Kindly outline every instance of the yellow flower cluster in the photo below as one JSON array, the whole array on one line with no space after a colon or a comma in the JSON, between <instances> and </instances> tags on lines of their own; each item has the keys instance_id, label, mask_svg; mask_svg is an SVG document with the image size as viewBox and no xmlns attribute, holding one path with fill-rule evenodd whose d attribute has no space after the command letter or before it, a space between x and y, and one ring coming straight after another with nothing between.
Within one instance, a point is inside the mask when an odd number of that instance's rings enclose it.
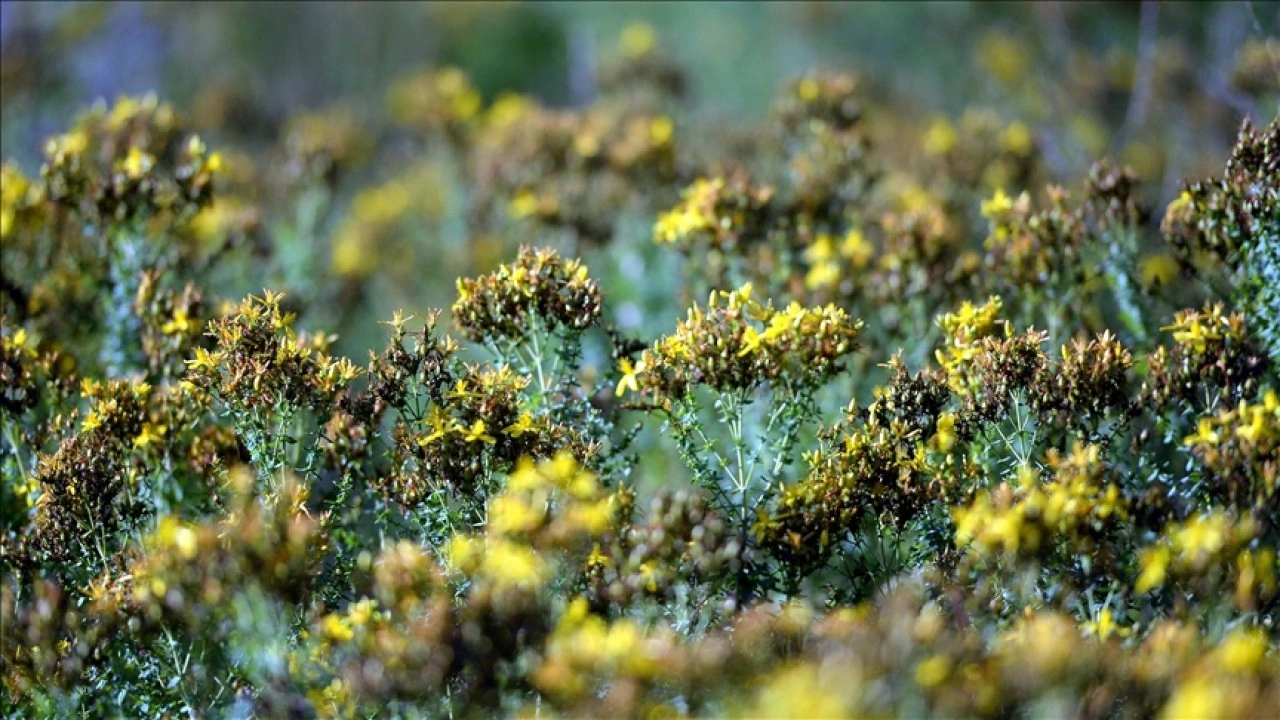
<instances>
[{"instance_id":1,"label":"yellow flower cluster","mask_svg":"<svg viewBox=\"0 0 1280 720\"><path fill-rule=\"evenodd\" d=\"M823 381L838 369L840 360L854 350L862 323L849 317L844 310L832 304L810 309L794 301L782 310L775 309L770 301L762 304L752 298L753 288L749 282L735 291L712 291L705 310L696 305L688 310L686 319L678 323L675 332L660 339L633 365L628 359L620 363L623 375L616 392L620 395L627 391L652 391L661 400L681 397L692 386L703 384L721 390L749 388L780 379L800 385Z\"/></svg>"},{"instance_id":2,"label":"yellow flower cluster","mask_svg":"<svg viewBox=\"0 0 1280 720\"><path fill-rule=\"evenodd\" d=\"M973 371L972 362L978 353L978 340L1003 334L1007 338L1012 335L1012 326L1006 321L999 320L1004 304L999 296L991 296L984 305L976 306L970 301L965 301L957 312L944 314L937 318L937 323L944 335L943 345L935 354L939 366L945 371L950 388L960 394L967 394L977 389L978 378Z\"/></svg>"},{"instance_id":3,"label":"yellow flower cluster","mask_svg":"<svg viewBox=\"0 0 1280 720\"><path fill-rule=\"evenodd\" d=\"M734 247L759 234L763 229L761 224L773 195L772 188L752 186L745 177L735 176L731 178L699 178L683 192L681 201L672 209L660 214L654 226L654 238L657 243L677 245L686 251L692 250L704 241L712 248L723 249Z\"/></svg>"},{"instance_id":4,"label":"yellow flower cluster","mask_svg":"<svg viewBox=\"0 0 1280 720\"><path fill-rule=\"evenodd\" d=\"M589 276L588 269L578 258L563 258L555 249L522 247L515 262L501 265L493 272L474 278L459 278L457 282L458 297L452 307L455 322L469 339L483 342L522 341L529 339L540 328L548 332L561 331L574 335L582 332L597 322L601 312L602 298L598 282Z\"/></svg>"},{"instance_id":5,"label":"yellow flower cluster","mask_svg":"<svg viewBox=\"0 0 1280 720\"><path fill-rule=\"evenodd\" d=\"M289 170L293 177L302 180L315 179L332 180L337 172L358 166L366 160L372 148L372 138L348 107L337 106L322 112L306 112L290 117L283 130L283 141L290 164Z\"/></svg>"},{"instance_id":6,"label":"yellow flower cluster","mask_svg":"<svg viewBox=\"0 0 1280 720\"><path fill-rule=\"evenodd\" d=\"M542 690L565 700L581 697L600 683L615 681L619 678L646 679L664 674L664 668L658 656L649 652L653 645L637 622L627 619L610 621L590 612L586 598L576 597L559 619L547 643L542 663L534 673L534 683Z\"/></svg>"},{"instance_id":7,"label":"yellow flower cluster","mask_svg":"<svg viewBox=\"0 0 1280 720\"><path fill-rule=\"evenodd\" d=\"M700 178L684 191L681 203L672 209L661 214L655 224L654 235L658 243L673 244L697 233L713 231L716 225L713 210L717 194L724 186L724 180L720 178L709 179Z\"/></svg>"},{"instance_id":8,"label":"yellow flower cluster","mask_svg":"<svg viewBox=\"0 0 1280 720\"><path fill-rule=\"evenodd\" d=\"M1172 332L1175 342L1198 353L1205 353L1210 344L1216 344L1226 341L1240 341L1245 337L1244 318L1241 314L1225 315L1223 307L1220 303L1207 306L1204 310L1184 310L1176 313L1174 323L1161 329Z\"/></svg>"},{"instance_id":9,"label":"yellow flower cluster","mask_svg":"<svg viewBox=\"0 0 1280 720\"><path fill-rule=\"evenodd\" d=\"M1231 501L1242 507L1266 508L1273 505L1280 482L1280 398L1275 391L1267 391L1259 403L1251 404L1242 400L1236 408L1222 411L1216 415L1199 418L1195 431L1184 439L1184 443L1212 473L1219 490Z\"/></svg>"},{"instance_id":10,"label":"yellow flower cluster","mask_svg":"<svg viewBox=\"0 0 1280 720\"><path fill-rule=\"evenodd\" d=\"M326 546L321 517L313 517L304 509L310 491L293 477L286 478L277 499L261 501L253 490L253 474L241 467L230 476L232 495L229 514L221 519L192 524L171 516L162 517L145 545L145 551L129 567L133 583L133 601L143 617L152 621L195 623L224 611L227 598L256 584L259 589L286 602L304 595Z\"/></svg>"},{"instance_id":11,"label":"yellow flower cluster","mask_svg":"<svg viewBox=\"0 0 1280 720\"><path fill-rule=\"evenodd\" d=\"M15 163L5 162L0 168L0 238L7 239L12 235L26 215L41 213L39 187L24 176Z\"/></svg>"},{"instance_id":12,"label":"yellow flower cluster","mask_svg":"<svg viewBox=\"0 0 1280 720\"><path fill-rule=\"evenodd\" d=\"M438 169L432 164L424 162L413 166L382 184L363 190L354 197L351 207L352 212L335 232L332 251L331 266L333 273L342 277L366 277L378 269L380 260L390 243L397 239L396 232L404 221L411 219L419 221L438 217L443 213L444 199Z\"/></svg>"},{"instance_id":13,"label":"yellow flower cluster","mask_svg":"<svg viewBox=\"0 0 1280 720\"><path fill-rule=\"evenodd\" d=\"M1237 605L1244 609L1253 608L1257 601L1273 597L1277 588L1277 561L1275 548L1251 547L1258 532L1257 522L1250 516L1239 517L1226 511L1210 510L1193 516L1185 521L1169 525L1158 542L1139 552L1140 573L1135 582L1135 591L1145 593L1173 582L1206 592L1222 589L1222 582L1234 578L1234 594Z\"/></svg>"},{"instance_id":14,"label":"yellow flower cluster","mask_svg":"<svg viewBox=\"0 0 1280 720\"><path fill-rule=\"evenodd\" d=\"M1179 720L1212 717L1243 717L1269 715L1280 706L1275 694L1279 689L1273 680L1268 686L1261 678L1280 674L1280 658L1268 650L1272 645L1262 628L1237 627L1229 632L1218 645L1193 664L1179 679L1160 716L1165 720Z\"/></svg>"},{"instance_id":15,"label":"yellow flower cluster","mask_svg":"<svg viewBox=\"0 0 1280 720\"><path fill-rule=\"evenodd\" d=\"M1127 506L1116 485L1103 481L1104 467L1098 446L1077 443L1069 455L1063 456L1052 450L1046 460L1053 474L1046 480L1032 467L1023 464L1018 471L1018 488L1003 485L993 492L980 494L971 506L953 508L957 545L971 546L985 555L1032 556L1064 544L1074 553L1090 552L1110 527L1126 519L1128 515Z\"/></svg>"},{"instance_id":16,"label":"yellow flower cluster","mask_svg":"<svg viewBox=\"0 0 1280 720\"><path fill-rule=\"evenodd\" d=\"M109 426L122 421L120 417L122 413L133 414L137 412L137 406L145 406L152 387L146 382L125 383L119 382L102 382L89 378L81 380L81 395L91 401L91 405L83 420L82 431L88 433L104 426ZM131 394L130 398L122 397L125 390Z\"/></svg>"},{"instance_id":17,"label":"yellow flower cluster","mask_svg":"<svg viewBox=\"0 0 1280 720\"><path fill-rule=\"evenodd\" d=\"M345 357L333 358L328 351L332 337L324 334L296 334L291 326L296 314L281 310L283 294L266 291L262 298L251 296L231 308L220 318L212 322L208 334L217 339L217 348L212 351L197 347L193 358L186 360L188 381L195 386L214 390L225 400L237 407L269 406L281 403L306 404L314 399L330 397L361 374L361 369Z\"/></svg>"},{"instance_id":18,"label":"yellow flower cluster","mask_svg":"<svg viewBox=\"0 0 1280 720\"><path fill-rule=\"evenodd\" d=\"M441 129L452 130L473 120L481 113L483 106L482 96L463 71L452 67L431 71L425 71L399 80L392 84L387 93L387 105L391 118L399 124L420 129Z\"/></svg>"},{"instance_id":19,"label":"yellow flower cluster","mask_svg":"<svg viewBox=\"0 0 1280 720\"><path fill-rule=\"evenodd\" d=\"M833 237L827 234L819 234L805 251L805 258L809 265L809 269L805 277L805 285L809 290L832 289L840 283L843 268L847 266L860 271L868 266L876 249L865 239L861 231L855 228L848 231L838 245Z\"/></svg>"},{"instance_id":20,"label":"yellow flower cluster","mask_svg":"<svg viewBox=\"0 0 1280 720\"><path fill-rule=\"evenodd\" d=\"M446 555L450 566L475 581L480 581L500 591L535 592L556 576L558 557L546 551L581 551L612 528L615 522L615 497L604 491L593 474L581 467L572 456L562 452L554 458L536 464L526 458L509 476L506 489L489 502L487 532L483 535L456 535L449 544Z\"/></svg>"}]
</instances>

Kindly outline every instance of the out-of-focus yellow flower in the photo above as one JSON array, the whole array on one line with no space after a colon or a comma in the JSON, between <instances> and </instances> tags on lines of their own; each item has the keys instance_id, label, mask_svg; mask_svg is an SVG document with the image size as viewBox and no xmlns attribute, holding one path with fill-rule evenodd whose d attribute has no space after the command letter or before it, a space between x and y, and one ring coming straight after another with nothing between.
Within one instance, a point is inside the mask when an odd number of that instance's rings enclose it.
<instances>
[{"instance_id":1,"label":"out-of-focus yellow flower","mask_svg":"<svg viewBox=\"0 0 1280 720\"><path fill-rule=\"evenodd\" d=\"M162 424L145 423L139 435L135 437L133 444L137 448L142 449L162 441L168 427Z\"/></svg>"},{"instance_id":2,"label":"out-of-focus yellow flower","mask_svg":"<svg viewBox=\"0 0 1280 720\"><path fill-rule=\"evenodd\" d=\"M187 310L183 308L176 308L172 318L164 323L161 329L164 334L171 335L177 335L186 334L191 328L191 322Z\"/></svg>"},{"instance_id":3,"label":"out-of-focus yellow flower","mask_svg":"<svg viewBox=\"0 0 1280 720\"><path fill-rule=\"evenodd\" d=\"M512 218L519 219L535 215L538 211L539 203L535 194L528 190L520 190L512 199L509 205L509 213Z\"/></svg>"},{"instance_id":4,"label":"out-of-focus yellow flower","mask_svg":"<svg viewBox=\"0 0 1280 720\"><path fill-rule=\"evenodd\" d=\"M957 134L955 128L946 118L938 117L933 120L925 134L923 147L926 154L937 156L946 154L954 148L957 141Z\"/></svg>"},{"instance_id":5,"label":"out-of-focus yellow flower","mask_svg":"<svg viewBox=\"0 0 1280 720\"><path fill-rule=\"evenodd\" d=\"M490 533L500 535L530 532L542 524L544 514L541 509L532 507L525 497L508 494L502 494L490 501L488 520Z\"/></svg>"},{"instance_id":6,"label":"out-of-focus yellow flower","mask_svg":"<svg viewBox=\"0 0 1280 720\"><path fill-rule=\"evenodd\" d=\"M1269 642L1265 632L1260 628L1235 628L1222 641L1215 653L1224 668L1233 672L1249 672L1259 667L1268 650Z\"/></svg>"},{"instance_id":7,"label":"out-of-focus yellow flower","mask_svg":"<svg viewBox=\"0 0 1280 720\"><path fill-rule=\"evenodd\" d=\"M652 119L649 126L650 138L655 146L663 146L669 143L674 133L674 125L671 119L666 116L659 116Z\"/></svg>"},{"instance_id":8,"label":"out-of-focus yellow flower","mask_svg":"<svg viewBox=\"0 0 1280 720\"><path fill-rule=\"evenodd\" d=\"M1027 71L1028 61L1026 48L1017 39L996 31L987 32L979 41L977 58L981 67L1006 86L1012 85L1024 77Z\"/></svg>"},{"instance_id":9,"label":"out-of-focus yellow flower","mask_svg":"<svg viewBox=\"0 0 1280 720\"><path fill-rule=\"evenodd\" d=\"M646 23L637 22L626 26L621 33L620 40L621 47L627 56L634 58L648 54L656 46L656 35L653 27Z\"/></svg>"},{"instance_id":10,"label":"out-of-focus yellow flower","mask_svg":"<svg viewBox=\"0 0 1280 720\"><path fill-rule=\"evenodd\" d=\"M998 188L992 198L982 201L980 209L983 217L992 220L998 219L1013 209L1013 200L1005 193L1003 189Z\"/></svg>"},{"instance_id":11,"label":"out-of-focus yellow flower","mask_svg":"<svg viewBox=\"0 0 1280 720\"><path fill-rule=\"evenodd\" d=\"M951 660L943 655L934 655L918 663L915 673L916 682L922 689L929 690L943 683L951 672Z\"/></svg>"},{"instance_id":12,"label":"out-of-focus yellow flower","mask_svg":"<svg viewBox=\"0 0 1280 720\"><path fill-rule=\"evenodd\" d=\"M1160 714L1161 720L1199 720L1205 718L1219 717L1226 702L1228 689L1217 684L1210 678L1196 676L1178 684L1168 702Z\"/></svg>"},{"instance_id":13,"label":"out-of-focus yellow flower","mask_svg":"<svg viewBox=\"0 0 1280 720\"><path fill-rule=\"evenodd\" d=\"M1172 255L1165 252L1149 256L1142 261L1141 268L1141 276L1143 284L1148 287L1166 286L1177 277L1179 270L1178 264Z\"/></svg>"},{"instance_id":14,"label":"out-of-focus yellow flower","mask_svg":"<svg viewBox=\"0 0 1280 720\"><path fill-rule=\"evenodd\" d=\"M332 641L344 642L354 638L354 633L352 629L342 618L335 614L331 613L325 616L322 622L322 626L325 636Z\"/></svg>"},{"instance_id":15,"label":"out-of-focus yellow flower","mask_svg":"<svg viewBox=\"0 0 1280 720\"><path fill-rule=\"evenodd\" d=\"M783 717L826 718L847 717L849 713L840 689L847 688L848 678L823 678L820 667L810 664L797 664L780 670L770 678L757 694L754 705L743 717Z\"/></svg>"},{"instance_id":16,"label":"out-of-focus yellow flower","mask_svg":"<svg viewBox=\"0 0 1280 720\"><path fill-rule=\"evenodd\" d=\"M1001 148L1008 152L1020 155L1024 155L1031 149L1033 141L1032 134L1025 124L1015 121L1002 131L1000 138Z\"/></svg>"},{"instance_id":17,"label":"out-of-focus yellow flower","mask_svg":"<svg viewBox=\"0 0 1280 720\"><path fill-rule=\"evenodd\" d=\"M1127 637L1132 633L1132 629L1118 625L1115 620L1114 614L1110 608L1103 608L1095 620L1085 623L1084 629L1104 641L1114 634L1120 637Z\"/></svg>"},{"instance_id":18,"label":"out-of-focus yellow flower","mask_svg":"<svg viewBox=\"0 0 1280 720\"><path fill-rule=\"evenodd\" d=\"M123 172L131 179L139 179L154 166L155 160L151 155L142 151L136 147L131 147L125 159L121 165Z\"/></svg>"}]
</instances>

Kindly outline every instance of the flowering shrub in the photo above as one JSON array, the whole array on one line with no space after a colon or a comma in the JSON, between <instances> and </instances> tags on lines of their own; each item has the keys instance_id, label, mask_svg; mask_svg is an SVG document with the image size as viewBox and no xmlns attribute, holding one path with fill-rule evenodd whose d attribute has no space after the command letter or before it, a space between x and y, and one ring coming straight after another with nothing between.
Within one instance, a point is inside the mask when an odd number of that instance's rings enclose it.
<instances>
[{"instance_id":1,"label":"flowering shrub","mask_svg":"<svg viewBox=\"0 0 1280 720\"><path fill-rule=\"evenodd\" d=\"M1280 413L1275 279L1280 235L1280 121L1242 123L1222 174L1185 185L1152 222L1150 178L1106 158L1075 180L1054 170L1034 117L1007 121L989 110L919 119L862 76L818 71L785 84L754 139L721 138L686 106L685 79L647 26L632 26L600 71L598 99L569 111L509 93L491 99L457 67L423 71L391 82L375 121L342 105L280 121L268 169L234 147L214 152L177 110L151 96L97 105L48 142L38 174L5 163L0 205L0 472L0 712L6 716L719 716L1262 717L1280 714ZM449 307L365 323L368 311L444 269ZM992 36L980 43L983 62L1002 85L1020 84L1020 46ZM427 239L454 224L467 228L473 252L459 261ZM1267 87L1266 53L1248 46L1238 69L1242 87ZM349 356L373 335L390 336L364 360Z\"/></svg>"}]
</instances>

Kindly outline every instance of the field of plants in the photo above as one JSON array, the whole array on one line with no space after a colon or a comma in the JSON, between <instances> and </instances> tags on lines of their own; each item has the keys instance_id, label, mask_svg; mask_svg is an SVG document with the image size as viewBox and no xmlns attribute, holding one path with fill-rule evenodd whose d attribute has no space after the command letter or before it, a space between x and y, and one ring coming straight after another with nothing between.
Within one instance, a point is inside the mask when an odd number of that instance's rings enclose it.
<instances>
[{"instance_id":1,"label":"field of plants","mask_svg":"<svg viewBox=\"0 0 1280 720\"><path fill-rule=\"evenodd\" d=\"M293 6L4 6L0 260L0 717L708 717L1277 718L1280 702L1280 12L1266 4L938 6L312 6L367 53L337 61L320 51L297 66L249 27L289 26ZM146 80L159 92L83 97L117 35L144 68L154 28L191 59ZM277 68L263 86L207 70L210 48ZM389 61L410 18L434 28L426 64ZM343 89L336 98L297 89L310 68ZM968 40L930 50L931 15ZM289 49L319 42L304 21ZM869 44L839 52L844 32ZM910 48L873 40L879 28Z\"/></svg>"}]
</instances>

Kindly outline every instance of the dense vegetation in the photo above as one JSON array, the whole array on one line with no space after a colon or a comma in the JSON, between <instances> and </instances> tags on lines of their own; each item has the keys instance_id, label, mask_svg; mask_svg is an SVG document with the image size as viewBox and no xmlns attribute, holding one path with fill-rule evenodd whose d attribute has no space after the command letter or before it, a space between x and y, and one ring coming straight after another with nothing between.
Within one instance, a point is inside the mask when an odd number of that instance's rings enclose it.
<instances>
[{"instance_id":1,"label":"dense vegetation","mask_svg":"<svg viewBox=\"0 0 1280 720\"><path fill-rule=\"evenodd\" d=\"M212 120L149 96L99 103L67 123L33 172L6 163L0 188L0 706L10 716L919 716L1187 717L1280 715L1280 121L1273 117L1280 73L1276 43L1239 49L1237 89L1273 113L1244 120L1218 107L1200 115L1207 128L1229 124L1236 140L1214 173L1186 179L1166 206L1128 164L1101 157L1082 178L1060 177L1047 156L1052 138L1032 121L976 110L919 119L867 78L837 71L805 74L782 87L760 128L729 128L685 111L682 68L671 63L648 26L630 26L599 70L599 98L578 110L508 93L489 100L455 67L421 72L392 82L375 122L341 108L299 114L282 125L276 144L259 154L217 145L192 129L235 123L233 97ZM478 269L457 279L451 307L388 312L381 325L365 321L371 298L392 298L456 266L463 250L441 238L465 236ZM1029 93L1035 79L997 42L985 50L996 78ZM1189 70L1178 63L1155 63L1147 83L1175 89ZM1082 114L1111 112L1118 91L1078 93ZM347 357L331 329L362 338L381 336L367 356ZM1148 110L1155 117L1182 111L1157 91ZM1150 144L1134 156L1154 172L1166 162ZM226 295L244 277L267 287L246 297Z\"/></svg>"}]
</instances>

